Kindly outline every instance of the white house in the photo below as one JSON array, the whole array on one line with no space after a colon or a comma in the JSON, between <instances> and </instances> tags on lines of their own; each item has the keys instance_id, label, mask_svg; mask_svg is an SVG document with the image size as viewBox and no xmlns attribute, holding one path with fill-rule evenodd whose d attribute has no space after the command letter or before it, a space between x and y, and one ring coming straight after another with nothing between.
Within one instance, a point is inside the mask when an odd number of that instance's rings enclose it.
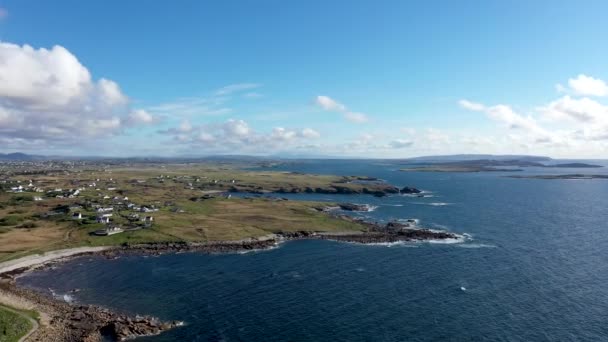
<instances>
[{"instance_id":1,"label":"white house","mask_svg":"<svg viewBox=\"0 0 608 342\"><path fill-rule=\"evenodd\" d=\"M97 221L98 223L109 224L110 222L110 217L103 216L101 217L97 217Z\"/></svg>"}]
</instances>

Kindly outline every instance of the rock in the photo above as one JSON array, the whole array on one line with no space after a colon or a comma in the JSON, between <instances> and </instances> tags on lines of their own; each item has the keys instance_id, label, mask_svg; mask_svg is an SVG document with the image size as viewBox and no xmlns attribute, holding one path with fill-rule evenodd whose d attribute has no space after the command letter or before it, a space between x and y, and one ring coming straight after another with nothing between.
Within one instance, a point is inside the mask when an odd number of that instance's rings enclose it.
<instances>
[{"instance_id":1,"label":"rock","mask_svg":"<svg viewBox=\"0 0 608 342\"><path fill-rule=\"evenodd\" d=\"M84 312L80 311L77 311L71 314L70 319L74 320L79 321L85 318L86 318L86 316Z\"/></svg>"},{"instance_id":2,"label":"rock","mask_svg":"<svg viewBox=\"0 0 608 342\"><path fill-rule=\"evenodd\" d=\"M422 191L416 188L412 187L409 187L407 186L403 188L400 191L401 194L418 194L422 192Z\"/></svg>"},{"instance_id":3,"label":"rock","mask_svg":"<svg viewBox=\"0 0 608 342\"><path fill-rule=\"evenodd\" d=\"M348 211L352 211L365 212L370 211L370 207L366 204L343 203L341 203L337 205L343 210Z\"/></svg>"}]
</instances>

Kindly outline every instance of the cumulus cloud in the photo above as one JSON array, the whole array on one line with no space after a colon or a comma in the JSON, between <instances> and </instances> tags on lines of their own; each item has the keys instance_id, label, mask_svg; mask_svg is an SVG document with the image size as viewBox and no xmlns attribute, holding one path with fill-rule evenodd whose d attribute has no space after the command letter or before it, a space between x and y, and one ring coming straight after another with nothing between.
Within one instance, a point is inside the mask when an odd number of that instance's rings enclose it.
<instances>
[{"instance_id":1,"label":"cumulus cloud","mask_svg":"<svg viewBox=\"0 0 608 342\"><path fill-rule=\"evenodd\" d=\"M17 142L21 139L35 139L48 142L68 142L77 139L106 136L120 133L126 126L143 123L149 123L155 119L145 111L131 109L128 105L128 97L124 95L117 83L107 79L93 80L87 68L83 66L73 54L61 46L55 46L50 49L36 49L28 45L21 46L8 43L0 43L0 136L12 139Z\"/></svg>"},{"instance_id":2,"label":"cumulus cloud","mask_svg":"<svg viewBox=\"0 0 608 342\"><path fill-rule=\"evenodd\" d=\"M608 106L605 106L598 102L586 97L582 98L573 98L569 96L565 96L537 109L537 110L547 118L553 120L562 120L567 119L582 122L593 122L604 123L608 122Z\"/></svg>"},{"instance_id":3,"label":"cumulus cloud","mask_svg":"<svg viewBox=\"0 0 608 342\"><path fill-rule=\"evenodd\" d=\"M261 133L257 132L245 121L241 119L229 119L220 123L206 124L194 126L187 121L182 122L181 126L159 131L159 133L172 136L175 142L188 144L194 147L205 147L208 152L219 152L224 153L238 151L259 153L260 151L277 150L293 147L297 144L319 138L320 134L316 131L310 128L306 128L299 130L291 129L283 127L274 127L269 133Z\"/></svg>"},{"instance_id":4,"label":"cumulus cloud","mask_svg":"<svg viewBox=\"0 0 608 342\"><path fill-rule=\"evenodd\" d=\"M317 96L315 101L317 105L318 105L323 109L327 111L336 111L341 112L346 110L346 106L338 102L327 96L319 95L321 96Z\"/></svg>"},{"instance_id":5,"label":"cumulus cloud","mask_svg":"<svg viewBox=\"0 0 608 342\"><path fill-rule=\"evenodd\" d=\"M459 101L460 106L468 110L485 113L488 117L503 124L512 131L522 134L508 134L509 139L506 144L517 146L532 150L537 148L539 144L556 149L560 153L576 149L580 152L587 154L594 152L603 151L606 147L605 143L608 139L608 106L586 96L608 96L608 88L602 80L581 74L575 78L571 78L568 83L569 89L558 85L558 91L570 93L544 105L534 108L529 115L522 115L513 110L510 106L501 104L493 106L489 106L466 100Z\"/></svg>"},{"instance_id":6,"label":"cumulus cloud","mask_svg":"<svg viewBox=\"0 0 608 342\"><path fill-rule=\"evenodd\" d=\"M510 106L501 104L489 107L482 104L473 102L466 100L460 100L459 102L460 106L468 110L480 112L484 112L489 117L504 124L509 128L514 129L521 129L538 133L544 133L544 130L537 123L535 119L529 116L523 116L515 112Z\"/></svg>"},{"instance_id":7,"label":"cumulus cloud","mask_svg":"<svg viewBox=\"0 0 608 342\"><path fill-rule=\"evenodd\" d=\"M302 138L315 139L320 138L320 136L321 136L319 132L313 129L309 128L305 128L300 132L300 136L304 137Z\"/></svg>"},{"instance_id":8,"label":"cumulus cloud","mask_svg":"<svg viewBox=\"0 0 608 342\"><path fill-rule=\"evenodd\" d=\"M136 125L141 124L150 124L154 123L158 120L157 119L146 111L142 109L138 109L130 112L127 122L130 124Z\"/></svg>"},{"instance_id":9,"label":"cumulus cloud","mask_svg":"<svg viewBox=\"0 0 608 342\"><path fill-rule=\"evenodd\" d=\"M321 108L326 111L329 111L342 113L343 117L349 121L356 123L363 123L368 121L367 115L363 113L349 111L347 107L343 104L329 97L329 96L320 95L315 98L315 103Z\"/></svg>"},{"instance_id":10,"label":"cumulus cloud","mask_svg":"<svg viewBox=\"0 0 608 342\"><path fill-rule=\"evenodd\" d=\"M578 95L587 96L608 96L608 86L603 80L591 77L583 74L579 74L576 78L569 79L568 84L571 89Z\"/></svg>"}]
</instances>

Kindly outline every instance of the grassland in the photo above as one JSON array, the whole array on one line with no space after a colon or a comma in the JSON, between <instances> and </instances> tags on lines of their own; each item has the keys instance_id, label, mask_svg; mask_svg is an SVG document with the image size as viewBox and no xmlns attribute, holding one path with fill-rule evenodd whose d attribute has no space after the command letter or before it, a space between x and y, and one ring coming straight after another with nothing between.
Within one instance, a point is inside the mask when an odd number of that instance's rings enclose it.
<instances>
[{"instance_id":1,"label":"grassland","mask_svg":"<svg viewBox=\"0 0 608 342\"><path fill-rule=\"evenodd\" d=\"M215 191L278 192L293 192L305 189L332 189L336 186L361 191L365 188L374 191L388 186L383 184L371 185L356 182L357 177L310 175L280 172L259 172L194 165L174 165L155 167L110 168L94 170L75 170L33 175L12 176L5 185L5 190L18 184L28 185L27 191L20 193L0 192L0 262L35 253L72 247L117 245L139 243L175 241L205 242L235 240L265 236L271 233L298 231L358 231L366 229L358 224L331 217L315 209L323 204L313 202L291 201L263 198L228 198L224 196L204 196ZM113 207L112 224L123 227L141 227L142 223L129 219L136 211L125 207L125 203L134 203L139 207L154 208L154 212L137 214L155 217L151 226L110 236L95 236L90 233L105 227L95 221L95 206ZM81 189L80 193L72 198L64 196L69 189ZM73 220L72 216L76 211L84 215L82 220ZM34 197L44 197L36 202Z\"/></svg>"},{"instance_id":2,"label":"grassland","mask_svg":"<svg viewBox=\"0 0 608 342\"><path fill-rule=\"evenodd\" d=\"M13 342L20 341L18 340L32 329L32 323L25 315L15 310L0 306L0 342Z\"/></svg>"}]
</instances>

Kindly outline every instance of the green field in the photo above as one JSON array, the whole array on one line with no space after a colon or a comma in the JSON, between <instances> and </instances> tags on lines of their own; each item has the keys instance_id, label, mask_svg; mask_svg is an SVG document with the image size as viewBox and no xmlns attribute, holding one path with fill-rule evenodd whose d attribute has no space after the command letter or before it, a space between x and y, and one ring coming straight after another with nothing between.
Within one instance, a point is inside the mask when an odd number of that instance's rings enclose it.
<instances>
[{"instance_id":1,"label":"green field","mask_svg":"<svg viewBox=\"0 0 608 342\"><path fill-rule=\"evenodd\" d=\"M0 342L10 342L17 341L28 332L32 328L32 324L29 320L7 308L0 306Z\"/></svg>"},{"instance_id":2,"label":"green field","mask_svg":"<svg viewBox=\"0 0 608 342\"><path fill-rule=\"evenodd\" d=\"M351 177L300 174L280 172L258 172L185 165L148 168L139 167L97 170L83 170L11 177L10 185L31 183L45 192L36 192L32 189L22 193L0 192L0 262L35 253L70 247L120 245L126 243L171 242L185 241L196 242L229 241L260 237L272 233L296 231L362 231L364 226L332 217L315 209L328 204L311 202L278 200L263 198L240 198L215 195L211 198L203 198L206 194L235 188L242 191L299 191L308 188L329 188L336 186L359 190L366 185L350 181ZM109 236L93 236L91 232L104 229L104 225L96 222L96 213L93 205L117 208L113 211L112 224L121 227L143 227L143 222L131 219L129 215L153 216L154 222L150 227ZM141 213L117 204L116 198L128 197L128 202L158 210L151 213ZM58 198L48 190L82 188L79 195L73 198ZM71 217L75 211L81 213L84 219L74 221ZM372 185L371 191L388 185ZM34 201L37 196L43 197L43 201Z\"/></svg>"}]
</instances>

